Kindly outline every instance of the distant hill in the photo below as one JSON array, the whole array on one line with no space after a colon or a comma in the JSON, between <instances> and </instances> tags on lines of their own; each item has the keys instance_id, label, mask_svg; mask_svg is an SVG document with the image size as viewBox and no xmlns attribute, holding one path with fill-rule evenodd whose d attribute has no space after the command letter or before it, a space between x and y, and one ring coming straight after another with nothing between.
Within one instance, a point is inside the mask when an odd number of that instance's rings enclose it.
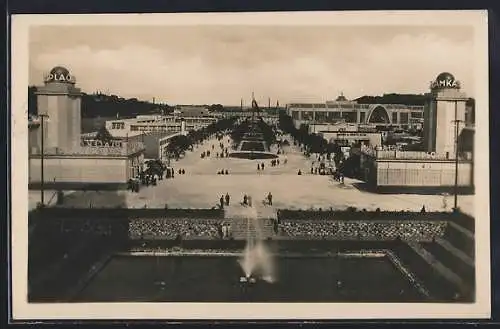
<instances>
[{"instance_id":1,"label":"distant hill","mask_svg":"<svg viewBox=\"0 0 500 329\"><path fill-rule=\"evenodd\" d=\"M169 113L173 111L173 108L166 104L156 104L151 102L143 101L133 98L127 99L114 95L108 95L100 93L92 94L83 93L81 110L82 118L109 117L115 117L118 115L121 117L134 117L138 115L153 114ZM30 86L28 90L29 97L28 102L28 110L30 114L37 114L36 87Z\"/></svg>"},{"instance_id":2,"label":"distant hill","mask_svg":"<svg viewBox=\"0 0 500 329\"><path fill-rule=\"evenodd\" d=\"M361 104L399 104L408 105L421 106L425 105L427 95L423 94L401 94L391 93L389 94L385 94L382 96L363 96L354 100ZM466 105L474 107L475 103L474 98L469 98Z\"/></svg>"}]
</instances>

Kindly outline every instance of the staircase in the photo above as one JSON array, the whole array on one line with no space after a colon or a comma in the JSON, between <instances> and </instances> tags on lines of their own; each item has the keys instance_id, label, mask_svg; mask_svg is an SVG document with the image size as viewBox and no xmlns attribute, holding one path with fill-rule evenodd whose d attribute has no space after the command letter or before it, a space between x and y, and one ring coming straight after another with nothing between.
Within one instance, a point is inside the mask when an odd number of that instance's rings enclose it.
<instances>
[{"instance_id":1,"label":"staircase","mask_svg":"<svg viewBox=\"0 0 500 329\"><path fill-rule=\"evenodd\" d=\"M408 245L449 282L459 289L461 295L467 299L474 300L474 293L476 284L474 252L474 233L460 225L450 221L444 235L435 239L433 242L419 243L413 243L407 242Z\"/></svg>"},{"instance_id":2,"label":"staircase","mask_svg":"<svg viewBox=\"0 0 500 329\"><path fill-rule=\"evenodd\" d=\"M234 205L225 208L225 217L227 221L231 223L231 231L232 237L236 240L246 240L250 238L253 239L265 240L275 236L274 227L274 221L277 217L276 209L268 206L259 205L252 207L246 207L239 205Z\"/></svg>"}]
</instances>

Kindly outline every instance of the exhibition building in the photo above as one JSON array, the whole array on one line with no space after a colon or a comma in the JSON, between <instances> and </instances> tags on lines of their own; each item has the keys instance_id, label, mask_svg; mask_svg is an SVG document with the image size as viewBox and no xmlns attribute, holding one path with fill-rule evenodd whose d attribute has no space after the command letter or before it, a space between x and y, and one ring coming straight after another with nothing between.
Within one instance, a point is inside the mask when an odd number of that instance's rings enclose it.
<instances>
[{"instance_id":1,"label":"exhibition building","mask_svg":"<svg viewBox=\"0 0 500 329\"><path fill-rule=\"evenodd\" d=\"M44 85L37 88L37 96L38 116L30 121L28 125L29 133L29 188L39 187L42 182L48 188L52 186L59 188L89 188L93 186L107 186L122 185L138 174L144 161L144 145L139 141L132 141L127 139L104 142L97 140L86 139L82 140L81 131L81 90L75 87L76 79L65 67L56 66L44 77Z\"/></svg>"},{"instance_id":2,"label":"exhibition building","mask_svg":"<svg viewBox=\"0 0 500 329\"><path fill-rule=\"evenodd\" d=\"M404 151L376 146L362 145L359 151L360 161L360 170L366 183L379 191L390 190L420 190L424 189L433 190L459 190L465 193L474 191L474 125L467 116L466 102L468 98L460 89L460 82L451 74L446 72L438 75L435 81L431 82L430 91L426 96L427 101L424 107L423 145L421 151Z\"/></svg>"},{"instance_id":3,"label":"exhibition building","mask_svg":"<svg viewBox=\"0 0 500 329\"><path fill-rule=\"evenodd\" d=\"M423 118L424 106L413 106L398 104L359 104L355 101L348 100L344 95L340 95L335 101L327 101L324 103L298 103L288 104L286 109L287 113L294 121L296 128L298 128L303 124L324 124L335 123L341 121L348 123L363 124L375 124L380 127L395 126L404 128L419 127L423 122Z\"/></svg>"}]
</instances>

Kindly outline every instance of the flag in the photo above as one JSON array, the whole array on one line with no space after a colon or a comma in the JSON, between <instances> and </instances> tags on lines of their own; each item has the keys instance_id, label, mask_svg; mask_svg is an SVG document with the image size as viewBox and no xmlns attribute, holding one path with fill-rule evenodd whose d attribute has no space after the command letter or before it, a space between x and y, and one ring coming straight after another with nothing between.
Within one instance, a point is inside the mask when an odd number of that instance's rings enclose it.
<instances>
[{"instance_id":1,"label":"flag","mask_svg":"<svg viewBox=\"0 0 500 329\"><path fill-rule=\"evenodd\" d=\"M258 110L259 108L257 103L255 99L253 99L252 102L252 108Z\"/></svg>"}]
</instances>

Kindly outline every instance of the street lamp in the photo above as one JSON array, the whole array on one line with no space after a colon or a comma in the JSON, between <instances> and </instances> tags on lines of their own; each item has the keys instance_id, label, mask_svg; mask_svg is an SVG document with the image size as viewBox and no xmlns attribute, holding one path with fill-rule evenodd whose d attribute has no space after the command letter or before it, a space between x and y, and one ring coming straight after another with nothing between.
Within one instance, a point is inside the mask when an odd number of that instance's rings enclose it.
<instances>
[{"instance_id":1,"label":"street lamp","mask_svg":"<svg viewBox=\"0 0 500 329\"><path fill-rule=\"evenodd\" d=\"M459 124L465 120L462 120L458 119L458 116L457 101L455 101L455 120L451 121L455 124L455 172L454 193L454 205L453 210L454 212L458 211L458 181L459 151Z\"/></svg>"},{"instance_id":2,"label":"street lamp","mask_svg":"<svg viewBox=\"0 0 500 329\"><path fill-rule=\"evenodd\" d=\"M44 124L45 118L49 118L50 117L46 114L39 114L39 115L41 122L41 147L40 152L41 166L40 177L41 183L40 187L41 193L41 206L44 206Z\"/></svg>"}]
</instances>

